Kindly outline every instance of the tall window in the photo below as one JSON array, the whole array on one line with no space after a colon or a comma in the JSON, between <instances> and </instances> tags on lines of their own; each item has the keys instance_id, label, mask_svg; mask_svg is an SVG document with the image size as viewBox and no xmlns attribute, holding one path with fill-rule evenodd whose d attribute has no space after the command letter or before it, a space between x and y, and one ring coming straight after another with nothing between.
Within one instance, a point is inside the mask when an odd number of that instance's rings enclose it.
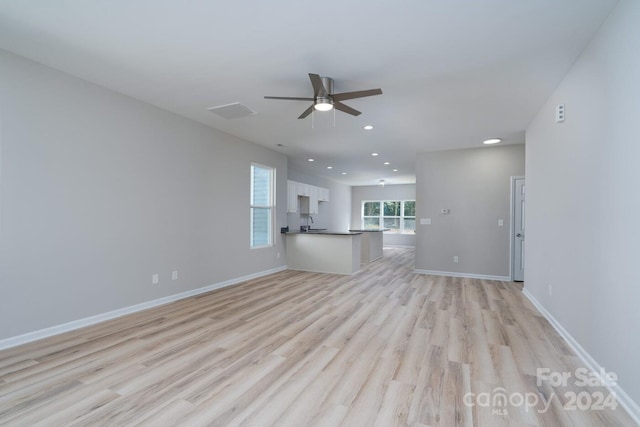
<instances>
[{"instance_id":1,"label":"tall window","mask_svg":"<svg viewBox=\"0 0 640 427\"><path fill-rule=\"evenodd\" d=\"M404 201L363 201L362 206L362 225L363 229L375 229L386 228L393 233L413 233L415 230L415 200L406 200Z\"/></svg>"},{"instance_id":2,"label":"tall window","mask_svg":"<svg viewBox=\"0 0 640 427\"><path fill-rule=\"evenodd\" d=\"M275 172L273 168L252 164L251 167L251 199L250 203L251 219L251 248L271 246L273 241L274 179Z\"/></svg>"}]
</instances>

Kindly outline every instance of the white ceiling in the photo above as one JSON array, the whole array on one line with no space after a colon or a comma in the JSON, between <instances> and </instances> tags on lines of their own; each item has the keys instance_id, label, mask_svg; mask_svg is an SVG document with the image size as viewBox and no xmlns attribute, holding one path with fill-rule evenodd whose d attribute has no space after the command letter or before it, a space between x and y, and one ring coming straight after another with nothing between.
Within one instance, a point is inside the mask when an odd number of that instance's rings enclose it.
<instances>
[{"instance_id":1,"label":"white ceiling","mask_svg":"<svg viewBox=\"0 0 640 427\"><path fill-rule=\"evenodd\" d=\"M327 0L320 2L283 0L247 1L193 0L189 1L127 0L0 0L0 47L26 57L237 136L286 153L295 168L352 185L372 185L384 178L389 184L415 182L414 163L416 152L481 146L482 139L497 136L509 144L524 142L524 130L616 3L612 0ZM313 95L308 72L334 78L335 93L382 87L383 95L344 102L364 113L357 118L340 112L316 113L303 120L296 119L311 103L300 101L264 100L264 95L308 97ZM229 121L207 111L208 107L240 102L258 114ZM375 127L370 132L362 129L367 123Z\"/></svg>"}]
</instances>

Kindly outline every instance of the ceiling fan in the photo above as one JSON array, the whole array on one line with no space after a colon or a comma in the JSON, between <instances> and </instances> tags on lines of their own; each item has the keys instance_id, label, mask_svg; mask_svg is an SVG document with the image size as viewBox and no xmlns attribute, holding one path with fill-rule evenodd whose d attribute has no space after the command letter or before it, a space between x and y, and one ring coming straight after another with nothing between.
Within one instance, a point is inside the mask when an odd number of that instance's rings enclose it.
<instances>
[{"instance_id":1,"label":"ceiling fan","mask_svg":"<svg viewBox=\"0 0 640 427\"><path fill-rule=\"evenodd\" d=\"M362 113L340 102L346 100L383 94L381 89L372 89L359 91L339 93L333 93L333 79L328 77L321 77L317 74L308 73L314 90L313 98L309 97L285 97L265 96L264 99L271 99L307 101L313 101L313 104L300 115L297 119L303 119L310 115L314 109L321 111L328 111L334 108L337 110L356 116Z\"/></svg>"}]
</instances>

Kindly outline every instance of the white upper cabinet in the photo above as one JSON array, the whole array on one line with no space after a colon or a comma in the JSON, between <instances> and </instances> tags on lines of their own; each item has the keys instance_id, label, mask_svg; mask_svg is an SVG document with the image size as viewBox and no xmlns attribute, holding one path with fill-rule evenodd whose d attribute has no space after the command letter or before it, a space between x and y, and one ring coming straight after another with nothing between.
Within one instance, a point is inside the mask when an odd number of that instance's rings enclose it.
<instances>
[{"instance_id":1,"label":"white upper cabinet","mask_svg":"<svg viewBox=\"0 0 640 427\"><path fill-rule=\"evenodd\" d=\"M319 187L318 188L319 192L318 197L318 201L321 202L328 202L329 200L329 190L325 188Z\"/></svg>"},{"instance_id":2,"label":"white upper cabinet","mask_svg":"<svg viewBox=\"0 0 640 427\"><path fill-rule=\"evenodd\" d=\"M297 194L300 196L304 196L309 197L310 195L310 185L298 182L297 185Z\"/></svg>"},{"instance_id":3,"label":"white upper cabinet","mask_svg":"<svg viewBox=\"0 0 640 427\"><path fill-rule=\"evenodd\" d=\"M329 190L325 188L310 185L294 181L288 180L288 194L287 213L293 213L298 212L305 214L318 214L318 202L329 202ZM302 197L302 199L297 198Z\"/></svg>"},{"instance_id":4,"label":"white upper cabinet","mask_svg":"<svg viewBox=\"0 0 640 427\"><path fill-rule=\"evenodd\" d=\"M318 195L320 188L314 186L310 186L309 197L309 214L317 214L318 212Z\"/></svg>"},{"instance_id":5,"label":"white upper cabinet","mask_svg":"<svg viewBox=\"0 0 640 427\"><path fill-rule=\"evenodd\" d=\"M288 189L287 196L288 194L287 211L289 213L293 213L297 212L298 208L298 193L297 195L298 187L298 183L294 181L288 180Z\"/></svg>"}]
</instances>

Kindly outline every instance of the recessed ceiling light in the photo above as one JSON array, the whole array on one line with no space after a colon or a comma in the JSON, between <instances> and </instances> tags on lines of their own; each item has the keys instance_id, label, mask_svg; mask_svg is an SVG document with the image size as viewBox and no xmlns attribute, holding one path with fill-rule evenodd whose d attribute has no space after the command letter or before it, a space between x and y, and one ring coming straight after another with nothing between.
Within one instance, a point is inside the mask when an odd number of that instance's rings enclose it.
<instances>
[{"instance_id":1,"label":"recessed ceiling light","mask_svg":"<svg viewBox=\"0 0 640 427\"><path fill-rule=\"evenodd\" d=\"M333 169L333 167L331 166L327 166L327 169Z\"/></svg>"},{"instance_id":2,"label":"recessed ceiling light","mask_svg":"<svg viewBox=\"0 0 640 427\"><path fill-rule=\"evenodd\" d=\"M387 161L388 162L384 162L384 165L388 165L391 163Z\"/></svg>"},{"instance_id":3,"label":"recessed ceiling light","mask_svg":"<svg viewBox=\"0 0 640 427\"><path fill-rule=\"evenodd\" d=\"M372 130L373 128L373 126L371 125L368 125L364 126L364 129L367 130Z\"/></svg>"},{"instance_id":4,"label":"recessed ceiling light","mask_svg":"<svg viewBox=\"0 0 640 427\"><path fill-rule=\"evenodd\" d=\"M496 144L502 141L501 140L500 138L490 138L492 139L488 139L484 141L483 140L483 144L487 145Z\"/></svg>"},{"instance_id":5,"label":"recessed ceiling light","mask_svg":"<svg viewBox=\"0 0 640 427\"><path fill-rule=\"evenodd\" d=\"M393 169L393 172L398 172L398 169Z\"/></svg>"},{"instance_id":6,"label":"recessed ceiling light","mask_svg":"<svg viewBox=\"0 0 640 427\"><path fill-rule=\"evenodd\" d=\"M313 162L316 161L312 158L309 158L308 160L309 162Z\"/></svg>"},{"instance_id":7,"label":"recessed ceiling light","mask_svg":"<svg viewBox=\"0 0 640 427\"><path fill-rule=\"evenodd\" d=\"M347 172L342 172L342 175L347 175Z\"/></svg>"},{"instance_id":8,"label":"recessed ceiling light","mask_svg":"<svg viewBox=\"0 0 640 427\"><path fill-rule=\"evenodd\" d=\"M375 153L371 153L371 156L377 156L380 154L373 152Z\"/></svg>"}]
</instances>

